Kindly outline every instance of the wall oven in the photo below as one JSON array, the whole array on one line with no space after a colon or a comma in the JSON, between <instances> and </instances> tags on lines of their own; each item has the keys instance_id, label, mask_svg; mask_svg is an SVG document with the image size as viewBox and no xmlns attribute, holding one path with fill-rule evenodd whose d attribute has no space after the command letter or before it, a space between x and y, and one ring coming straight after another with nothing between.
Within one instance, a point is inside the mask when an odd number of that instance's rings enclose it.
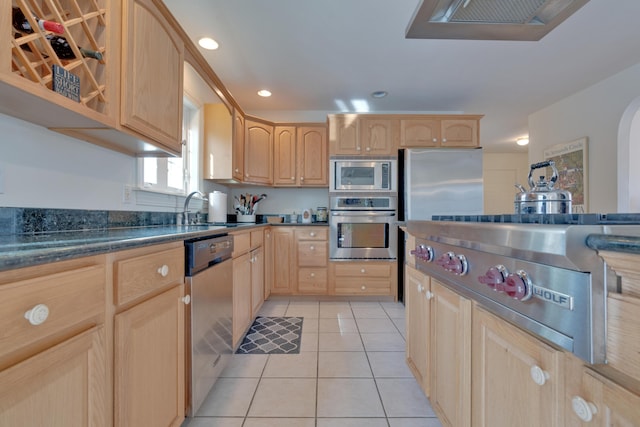
<instances>
[{"instance_id":1,"label":"wall oven","mask_svg":"<svg viewBox=\"0 0 640 427\"><path fill-rule=\"evenodd\" d=\"M397 192L397 187L396 179L397 175L397 158L343 158L333 157L330 162L330 191L347 192Z\"/></svg>"},{"instance_id":2,"label":"wall oven","mask_svg":"<svg viewBox=\"0 0 640 427\"><path fill-rule=\"evenodd\" d=\"M330 260L377 259L386 260L396 259L397 251L397 197L393 195L379 196L347 195L335 195L330 197L330 211L329 219L330 233Z\"/></svg>"}]
</instances>

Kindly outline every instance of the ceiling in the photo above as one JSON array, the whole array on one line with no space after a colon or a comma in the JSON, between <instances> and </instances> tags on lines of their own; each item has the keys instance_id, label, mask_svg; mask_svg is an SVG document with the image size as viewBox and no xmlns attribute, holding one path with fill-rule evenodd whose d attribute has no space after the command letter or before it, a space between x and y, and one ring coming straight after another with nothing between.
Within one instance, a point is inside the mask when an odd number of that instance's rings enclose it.
<instances>
[{"instance_id":1,"label":"ceiling","mask_svg":"<svg viewBox=\"0 0 640 427\"><path fill-rule=\"evenodd\" d=\"M323 121L327 113L346 112L401 113L412 112L484 114L481 124L481 145L489 152L519 152L527 149L515 145L515 138L528 134L527 123L529 115L628 67L640 62L640 0L592 0L539 41L502 41L407 39L404 34L421 0L188 0L163 0L193 40L207 35L218 41L220 48L215 51L200 51L246 113L276 121L294 121L293 112L304 112L315 121ZM389 92L387 97L374 100L369 94L381 90ZM261 98L255 93L264 87L274 94L269 98Z\"/></svg>"}]
</instances>

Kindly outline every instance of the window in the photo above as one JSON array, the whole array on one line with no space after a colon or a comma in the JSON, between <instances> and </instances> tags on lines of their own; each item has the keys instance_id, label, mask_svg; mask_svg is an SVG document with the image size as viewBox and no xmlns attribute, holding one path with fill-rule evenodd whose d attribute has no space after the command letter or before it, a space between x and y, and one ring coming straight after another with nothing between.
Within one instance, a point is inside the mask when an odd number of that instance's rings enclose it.
<instances>
[{"instance_id":1,"label":"window","mask_svg":"<svg viewBox=\"0 0 640 427\"><path fill-rule=\"evenodd\" d=\"M147 157L139 160L139 187L146 189L165 193L186 194L199 188L199 147L201 120L201 111L190 98L184 97L183 126L182 132L183 138L182 157Z\"/></svg>"}]
</instances>

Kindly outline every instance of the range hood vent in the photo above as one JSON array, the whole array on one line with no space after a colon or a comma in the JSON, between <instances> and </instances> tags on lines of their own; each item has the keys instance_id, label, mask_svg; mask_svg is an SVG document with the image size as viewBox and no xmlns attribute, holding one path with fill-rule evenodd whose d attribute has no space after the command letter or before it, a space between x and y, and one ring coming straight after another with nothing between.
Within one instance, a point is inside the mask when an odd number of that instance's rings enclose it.
<instances>
[{"instance_id":1,"label":"range hood vent","mask_svg":"<svg viewBox=\"0 0 640 427\"><path fill-rule=\"evenodd\" d=\"M406 38L443 39L506 40L520 40L535 41L540 39L584 5L589 0L423 0L414 14L406 33Z\"/></svg>"}]
</instances>

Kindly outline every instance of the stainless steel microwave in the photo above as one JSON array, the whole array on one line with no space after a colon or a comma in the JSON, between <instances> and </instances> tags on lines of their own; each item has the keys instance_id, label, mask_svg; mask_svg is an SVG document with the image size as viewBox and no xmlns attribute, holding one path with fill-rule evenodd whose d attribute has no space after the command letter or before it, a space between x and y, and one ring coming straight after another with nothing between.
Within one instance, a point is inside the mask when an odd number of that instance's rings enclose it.
<instances>
[{"instance_id":1,"label":"stainless steel microwave","mask_svg":"<svg viewBox=\"0 0 640 427\"><path fill-rule=\"evenodd\" d=\"M333 158L330 162L331 166L330 173L330 191L387 192L397 192L397 160L394 158L387 158L383 159L375 158L367 158L360 159L356 158L344 159Z\"/></svg>"}]
</instances>

